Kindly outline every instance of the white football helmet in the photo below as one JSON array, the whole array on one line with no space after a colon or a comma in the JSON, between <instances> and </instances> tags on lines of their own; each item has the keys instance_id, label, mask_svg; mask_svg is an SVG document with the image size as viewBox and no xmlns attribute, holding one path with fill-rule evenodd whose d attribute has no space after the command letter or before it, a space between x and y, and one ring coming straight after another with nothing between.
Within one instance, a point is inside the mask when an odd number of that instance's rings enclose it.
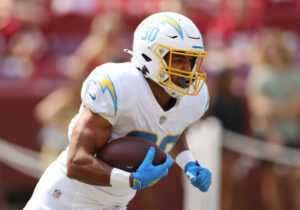
<instances>
[{"instance_id":1,"label":"white football helmet","mask_svg":"<svg viewBox=\"0 0 300 210\"><path fill-rule=\"evenodd\" d=\"M206 78L206 73L202 72L201 69L203 61L203 58L207 56L204 50L201 34L193 22L185 16L176 13L168 12L162 12L150 16L140 23L134 32L134 36L132 57L132 61L140 71L142 71L145 76L151 79L164 88L169 95L175 98L179 98L185 95L197 95L200 91ZM172 58L175 54L179 55L190 56L192 57L191 66L192 71L188 72L171 67L171 62ZM176 85L171 79L172 74L180 77L183 84L183 86ZM167 64L164 58L166 55L169 56L169 63Z\"/></svg>"}]
</instances>

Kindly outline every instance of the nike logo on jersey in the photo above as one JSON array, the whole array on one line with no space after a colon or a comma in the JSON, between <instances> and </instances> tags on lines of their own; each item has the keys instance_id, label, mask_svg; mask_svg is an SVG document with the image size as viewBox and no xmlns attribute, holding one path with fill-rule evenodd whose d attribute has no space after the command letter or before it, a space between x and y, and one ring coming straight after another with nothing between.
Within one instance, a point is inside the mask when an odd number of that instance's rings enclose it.
<instances>
[{"instance_id":1,"label":"nike logo on jersey","mask_svg":"<svg viewBox=\"0 0 300 210\"><path fill-rule=\"evenodd\" d=\"M94 102L96 98L96 95L94 95L90 93L89 94L89 95Z\"/></svg>"},{"instance_id":2,"label":"nike logo on jersey","mask_svg":"<svg viewBox=\"0 0 300 210\"><path fill-rule=\"evenodd\" d=\"M92 94L90 91L89 94L90 98L94 101L96 100L96 94ZM91 80L88 82L92 83L91 86L93 83L94 86L98 84L97 83L95 80Z\"/></svg>"}]
</instances>

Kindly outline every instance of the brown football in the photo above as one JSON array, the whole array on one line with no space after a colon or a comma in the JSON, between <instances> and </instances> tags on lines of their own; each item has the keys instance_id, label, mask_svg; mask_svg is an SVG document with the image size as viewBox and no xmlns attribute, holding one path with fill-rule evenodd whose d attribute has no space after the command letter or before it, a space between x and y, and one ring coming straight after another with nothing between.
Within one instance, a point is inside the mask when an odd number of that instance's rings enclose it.
<instances>
[{"instance_id":1,"label":"brown football","mask_svg":"<svg viewBox=\"0 0 300 210\"><path fill-rule=\"evenodd\" d=\"M137 170L137 169L143 161L147 153L148 150L152 145L155 149L155 155L152 164L157 165L164 163L166 159L166 155L157 145L150 141L140 137L131 136L127 136L112 141L104 146L96 155L96 157L105 162L113 167L121 169L129 172L133 172Z\"/></svg>"}]
</instances>

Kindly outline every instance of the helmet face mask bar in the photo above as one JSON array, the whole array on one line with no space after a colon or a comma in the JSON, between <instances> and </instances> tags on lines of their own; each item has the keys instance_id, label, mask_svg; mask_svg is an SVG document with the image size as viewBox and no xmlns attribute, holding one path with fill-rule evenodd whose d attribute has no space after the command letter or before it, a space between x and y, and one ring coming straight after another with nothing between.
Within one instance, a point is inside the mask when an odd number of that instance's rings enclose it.
<instances>
[{"instance_id":1,"label":"helmet face mask bar","mask_svg":"<svg viewBox=\"0 0 300 210\"><path fill-rule=\"evenodd\" d=\"M154 53L160 60L162 64L161 68L158 71L156 75L158 82L185 95L197 95L200 91L203 85L206 78L206 74L201 69L203 62L204 57L208 57L205 51L183 51L179 49L174 49L159 43L155 45ZM176 56L187 56L190 58L191 72L184 71L176 68L172 66L172 59ZM163 58L159 52L166 51L165 50L169 52ZM179 77L177 81L179 84L172 80L173 76ZM168 63L166 63L166 56L170 56L168 58Z\"/></svg>"},{"instance_id":2,"label":"helmet face mask bar","mask_svg":"<svg viewBox=\"0 0 300 210\"><path fill-rule=\"evenodd\" d=\"M134 33L132 58L132 62L144 75L144 76L152 80L159 85L172 97L179 98L185 95L197 95L200 91L206 78L206 73L201 71L203 60L207 55L203 48L203 44L201 34L193 22L185 16L176 13L168 12L162 12L150 16L140 23ZM190 60L190 69L184 69L187 65L187 60L185 60L185 67L180 67L179 63L173 62L173 59L180 56Z\"/></svg>"}]
</instances>

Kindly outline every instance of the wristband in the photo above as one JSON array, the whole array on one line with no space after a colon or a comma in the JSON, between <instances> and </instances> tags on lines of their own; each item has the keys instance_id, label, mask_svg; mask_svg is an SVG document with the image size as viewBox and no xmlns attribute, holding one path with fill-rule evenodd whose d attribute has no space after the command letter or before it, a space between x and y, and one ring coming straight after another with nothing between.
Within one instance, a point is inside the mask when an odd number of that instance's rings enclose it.
<instances>
[{"instance_id":1,"label":"wristband","mask_svg":"<svg viewBox=\"0 0 300 210\"><path fill-rule=\"evenodd\" d=\"M184 170L185 168L185 166L187 163L192 161L195 162L195 159L194 159L192 154L190 150L186 150L178 154L175 160L175 161L180 167L181 168Z\"/></svg>"},{"instance_id":2,"label":"wristband","mask_svg":"<svg viewBox=\"0 0 300 210\"><path fill-rule=\"evenodd\" d=\"M115 168L113 168L110 175L110 183L112 187L130 187L130 177L131 173L127 172L126 171Z\"/></svg>"}]
</instances>

